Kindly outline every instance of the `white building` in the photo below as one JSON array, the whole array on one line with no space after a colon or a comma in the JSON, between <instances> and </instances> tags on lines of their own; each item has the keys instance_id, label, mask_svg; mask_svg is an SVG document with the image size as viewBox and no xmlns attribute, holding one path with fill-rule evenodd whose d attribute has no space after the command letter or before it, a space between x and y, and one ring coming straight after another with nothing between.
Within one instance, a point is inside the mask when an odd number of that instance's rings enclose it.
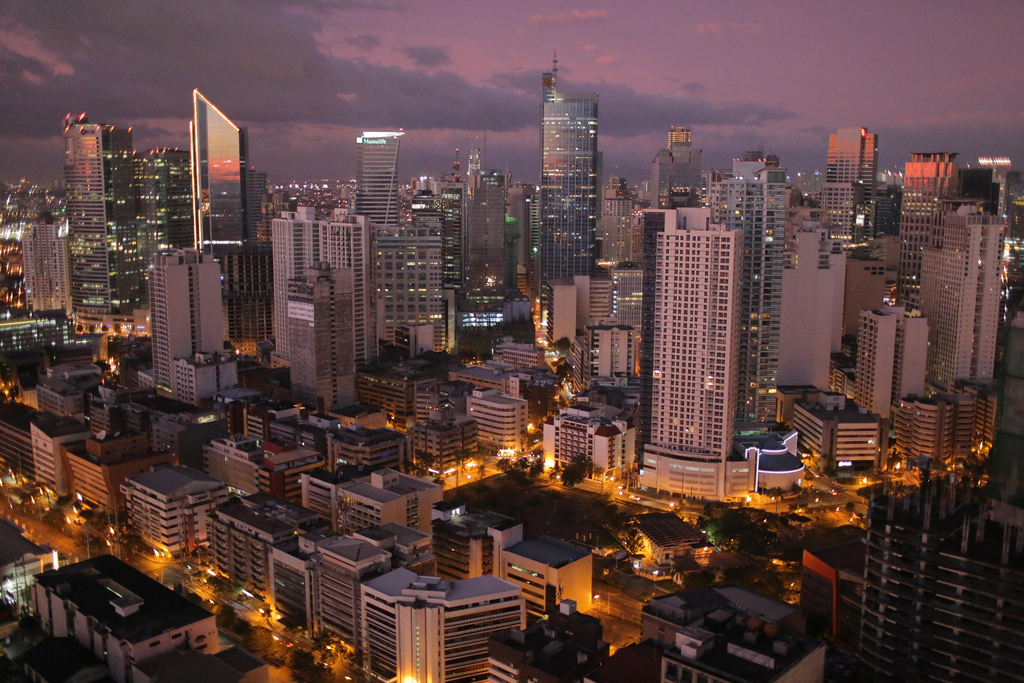
<instances>
[{"instance_id":1,"label":"white building","mask_svg":"<svg viewBox=\"0 0 1024 683\"><path fill-rule=\"evenodd\" d=\"M528 401L501 394L496 389L473 390L473 395L467 398L467 415L478 422L478 439L481 444L495 452L503 450L522 452L526 447L526 433L528 421Z\"/></svg>"},{"instance_id":2,"label":"white building","mask_svg":"<svg viewBox=\"0 0 1024 683\"><path fill-rule=\"evenodd\" d=\"M150 292L153 368L158 392L177 398L176 361L181 358L190 359L198 353L209 354L223 352L224 339L220 268L210 255L190 248L156 254L150 280Z\"/></svg>"},{"instance_id":3,"label":"white building","mask_svg":"<svg viewBox=\"0 0 1024 683\"><path fill-rule=\"evenodd\" d=\"M156 468L127 480L121 487L125 500L129 524L139 531L145 541L155 548L177 555L183 550L187 551L206 541L208 515L229 497L228 487L219 480L204 473L186 466Z\"/></svg>"},{"instance_id":4,"label":"white building","mask_svg":"<svg viewBox=\"0 0 1024 683\"><path fill-rule=\"evenodd\" d=\"M822 470L828 472L856 469L879 469L884 467L888 449L881 448L881 418L865 408L852 404L848 406L846 397L842 394L822 392L816 403L796 403L794 407L794 427L799 434L798 447L801 453L818 459Z\"/></svg>"},{"instance_id":5,"label":"white building","mask_svg":"<svg viewBox=\"0 0 1024 683\"><path fill-rule=\"evenodd\" d=\"M542 295L542 324L546 329L546 335L549 347L564 338L570 341L588 324L601 324L611 321L613 302L613 281L609 278L576 275L571 277L554 279L544 283Z\"/></svg>"},{"instance_id":6,"label":"white building","mask_svg":"<svg viewBox=\"0 0 1024 683\"><path fill-rule=\"evenodd\" d=\"M25 297L29 307L36 311L53 310L70 310L68 257L68 236L66 223L56 221L51 217L47 218L41 217L25 226L21 241L23 252Z\"/></svg>"},{"instance_id":7,"label":"white building","mask_svg":"<svg viewBox=\"0 0 1024 683\"><path fill-rule=\"evenodd\" d=\"M237 368L237 361L234 356L228 353L197 353L193 356L178 358L173 363L175 379L175 395L177 400L197 406L209 404L217 392L236 387L238 383Z\"/></svg>"},{"instance_id":8,"label":"white building","mask_svg":"<svg viewBox=\"0 0 1024 683\"><path fill-rule=\"evenodd\" d=\"M741 232L712 224L709 209L685 209L648 212L648 223L663 215L664 226L657 235L655 298L653 302L655 323L652 360L651 426L644 452L640 483L645 487L674 494L721 501L728 496L726 460L732 447L733 421L736 409L738 301ZM742 487L746 494L748 477L743 476Z\"/></svg>"},{"instance_id":9,"label":"white building","mask_svg":"<svg viewBox=\"0 0 1024 683\"><path fill-rule=\"evenodd\" d=\"M420 576L406 569L400 568L362 584L362 649L368 675L374 681L396 681L449 682L481 680L488 674L487 644L491 635L508 628L522 629L525 625L524 603L519 587L492 576L455 580Z\"/></svg>"},{"instance_id":10,"label":"white building","mask_svg":"<svg viewBox=\"0 0 1024 683\"><path fill-rule=\"evenodd\" d=\"M944 391L959 379L985 383L993 379L1000 296L1000 259L1002 254L1004 221L1002 217L980 214L975 206L963 205L953 211L955 204L948 204L942 216L938 242L924 248L922 259L920 300L921 312L929 320L929 350L927 364L927 381L934 387Z\"/></svg>"},{"instance_id":11,"label":"white building","mask_svg":"<svg viewBox=\"0 0 1024 683\"><path fill-rule=\"evenodd\" d=\"M93 436L89 427L70 417L53 415L49 413L41 413L31 424L32 455L35 467L35 480L38 484L51 486L59 496L68 493L69 487L67 466L60 455L60 446L67 444L84 441Z\"/></svg>"},{"instance_id":12,"label":"white building","mask_svg":"<svg viewBox=\"0 0 1024 683\"><path fill-rule=\"evenodd\" d=\"M534 367L543 365L545 361L545 353L543 348L527 343L516 343L510 338L506 338L497 344L494 349L494 358L499 361L515 368Z\"/></svg>"},{"instance_id":13,"label":"white building","mask_svg":"<svg viewBox=\"0 0 1024 683\"><path fill-rule=\"evenodd\" d=\"M291 358L288 325L288 285L291 280L303 274L305 270L321 260L320 239L321 222L316 220L314 207L301 206L294 212L282 212L281 216L272 220L272 228L274 288L273 307L273 327L275 338L275 356L283 362Z\"/></svg>"},{"instance_id":14,"label":"white building","mask_svg":"<svg viewBox=\"0 0 1024 683\"><path fill-rule=\"evenodd\" d=\"M613 480L628 470L635 458L635 428L628 421L609 414L620 412L606 407L579 406L562 409L559 414L551 418L544 424L543 436L545 466L550 467L557 465L565 466L580 458L592 460L595 468Z\"/></svg>"},{"instance_id":15,"label":"white building","mask_svg":"<svg viewBox=\"0 0 1024 683\"><path fill-rule=\"evenodd\" d=\"M614 378L629 377L636 374L636 359L635 330L629 325L592 325L586 327L583 334L575 338L570 358L574 383L577 391L582 391L588 388L592 382L600 378Z\"/></svg>"},{"instance_id":16,"label":"white building","mask_svg":"<svg viewBox=\"0 0 1024 683\"><path fill-rule=\"evenodd\" d=\"M829 238L827 230L817 223L805 222L787 248L786 265L782 275L782 305L778 381L779 385L811 385L822 389L827 388L831 354L841 350L846 257L840 242Z\"/></svg>"},{"instance_id":17,"label":"white building","mask_svg":"<svg viewBox=\"0 0 1024 683\"><path fill-rule=\"evenodd\" d=\"M430 530L433 505L443 498L443 488L436 483L401 473L389 468L373 471L369 476L343 483L337 491L341 505L339 528L348 533L369 527L395 523L425 532Z\"/></svg>"},{"instance_id":18,"label":"white building","mask_svg":"<svg viewBox=\"0 0 1024 683\"><path fill-rule=\"evenodd\" d=\"M593 554L586 549L551 537L542 536L521 541L505 548L502 554L501 564L496 566L495 574L521 588L527 611L531 617L541 618L564 600L574 600L581 611L590 611L592 603Z\"/></svg>"},{"instance_id":19,"label":"white building","mask_svg":"<svg viewBox=\"0 0 1024 683\"><path fill-rule=\"evenodd\" d=\"M316 542L316 554L313 570L317 595L313 605L312 616L314 632L330 632L356 647L361 641L361 583L366 578L381 575L391 569L391 554L365 541L346 536L331 536Z\"/></svg>"},{"instance_id":20,"label":"white building","mask_svg":"<svg viewBox=\"0 0 1024 683\"><path fill-rule=\"evenodd\" d=\"M925 385L925 361L928 351L929 322L916 311L906 311L903 307L887 306L882 310L861 310L858 336L855 402L884 418L889 418L892 408L900 399L909 395L923 395Z\"/></svg>"},{"instance_id":21,"label":"white building","mask_svg":"<svg viewBox=\"0 0 1024 683\"><path fill-rule=\"evenodd\" d=\"M233 493L244 495L256 494L259 490L259 473L263 460L263 441L253 436L236 434L226 437L212 440L203 447L204 470L213 477L225 483Z\"/></svg>"},{"instance_id":22,"label":"white building","mask_svg":"<svg viewBox=\"0 0 1024 683\"><path fill-rule=\"evenodd\" d=\"M214 615L111 555L101 555L93 558L38 575L32 589L33 608L44 632L55 638L72 638L107 664L112 679L117 683L131 681L130 668L174 649L187 648L206 654L219 652L219 639Z\"/></svg>"}]
</instances>

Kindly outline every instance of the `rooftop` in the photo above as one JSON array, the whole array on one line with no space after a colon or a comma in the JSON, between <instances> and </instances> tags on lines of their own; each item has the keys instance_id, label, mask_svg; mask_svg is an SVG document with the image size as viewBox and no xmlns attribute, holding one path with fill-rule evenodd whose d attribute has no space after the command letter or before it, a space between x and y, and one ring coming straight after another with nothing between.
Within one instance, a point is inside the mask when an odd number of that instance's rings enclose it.
<instances>
[{"instance_id":1,"label":"rooftop","mask_svg":"<svg viewBox=\"0 0 1024 683\"><path fill-rule=\"evenodd\" d=\"M553 568L559 568L584 558L591 554L587 550L563 541L547 536L542 536L522 541L508 548L506 552L525 557Z\"/></svg>"},{"instance_id":2,"label":"rooftop","mask_svg":"<svg viewBox=\"0 0 1024 683\"><path fill-rule=\"evenodd\" d=\"M39 556L52 553L52 549L47 546L38 545L25 537L24 530L13 522L5 518L0 518L0 569L21 559L27 555L34 555Z\"/></svg>"},{"instance_id":3,"label":"rooftop","mask_svg":"<svg viewBox=\"0 0 1024 683\"><path fill-rule=\"evenodd\" d=\"M863 572L865 566L866 546L864 539L857 539L846 543L825 548L805 551L830 567L842 571Z\"/></svg>"},{"instance_id":4,"label":"rooftop","mask_svg":"<svg viewBox=\"0 0 1024 683\"><path fill-rule=\"evenodd\" d=\"M51 638L42 640L23 655L22 664L38 674L41 680L56 683L62 683L76 679L76 675L89 667L106 672L108 667L73 638Z\"/></svg>"},{"instance_id":5,"label":"rooftop","mask_svg":"<svg viewBox=\"0 0 1024 683\"><path fill-rule=\"evenodd\" d=\"M388 556L387 552L363 540L349 536L333 536L317 544L318 550L333 554L353 562L357 562L382 556Z\"/></svg>"},{"instance_id":6,"label":"rooftop","mask_svg":"<svg viewBox=\"0 0 1024 683\"><path fill-rule=\"evenodd\" d=\"M432 523L432 529L435 535L443 533L453 536L478 537L487 536L487 529L507 530L522 523L510 517L491 511L475 511L451 516L451 519L434 519ZM446 512L459 508L438 507L443 503L439 503L434 506L435 511Z\"/></svg>"},{"instance_id":7,"label":"rooftop","mask_svg":"<svg viewBox=\"0 0 1024 683\"><path fill-rule=\"evenodd\" d=\"M330 431L331 438L352 446L369 446L392 443L406 440L406 435L387 428L369 429L356 424L347 427Z\"/></svg>"},{"instance_id":8,"label":"rooftop","mask_svg":"<svg viewBox=\"0 0 1024 683\"><path fill-rule=\"evenodd\" d=\"M103 555L36 575L37 583L61 596L75 605L78 612L94 619L107 628L115 638L132 643L145 641L164 633L213 617L209 612L111 555ZM133 612L114 605L130 597L138 607Z\"/></svg>"},{"instance_id":9,"label":"rooftop","mask_svg":"<svg viewBox=\"0 0 1024 683\"><path fill-rule=\"evenodd\" d=\"M172 649L134 666L153 681L201 681L205 683L238 683L246 672L237 670L226 661L217 655L206 655L194 650Z\"/></svg>"},{"instance_id":10,"label":"rooftop","mask_svg":"<svg viewBox=\"0 0 1024 683\"><path fill-rule=\"evenodd\" d=\"M381 541L394 536L397 545L402 546L407 546L422 540L430 538L430 534L425 533L397 523L389 523L384 525L368 527L358 531L355 536L377 541Z\"/></svg>"},{"instance_id":11,"label":"rooftop","mask_svg":"<svg viewBox=\"0 0 1024 683\"><path fill-rule=\"evenodd\" d=\"M709 544L705 533L693 525L684 521L675 514L670 512L641 514L636 517L640 532L646 536L652 544L663 548L685 545L692 547L702 547Z\"/></svg>"},{"instance_id":12,"label":"rooftop","mask_svg":"<svg viewBox=\"0 0 1024 683\"><path fill-rule=\"evenodd\" d=\"M205 473L186 466L160 467L127 480L132 484L155 492L162 495L171 496L179 492L186 494L195 491L210 490L224 483Z\"/></svg>"},{"instance_id":13,"label":"rooftop","mask_svg":"<svg viewBox=\"0 0 1024 683\"><path fill-rule=\"evenodd\" d=\"M621 683L626 680L632 683L662 683L661 662L663 649L656 641L649 640L639 643L635 643L619 650L603 664L587 676L588 680L597 683Z\"/></svg>"}]
</instances>

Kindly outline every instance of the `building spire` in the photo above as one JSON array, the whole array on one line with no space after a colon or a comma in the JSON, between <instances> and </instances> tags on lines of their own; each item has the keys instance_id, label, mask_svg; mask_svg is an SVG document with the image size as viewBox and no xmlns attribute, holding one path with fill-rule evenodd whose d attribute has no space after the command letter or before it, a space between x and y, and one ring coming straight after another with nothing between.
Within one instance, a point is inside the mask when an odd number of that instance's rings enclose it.
<instances>
[{"instance_id":1,"label":"building spire","mask_svg":"<svg viewBox=\"0 0 1024 683\"><path fill-rule=\"evenodd\" d=\"M558 66L557 54L557 50L553 50L553 61L552 72L554 76L557 76Z\"/></svg>"}]
</instances>

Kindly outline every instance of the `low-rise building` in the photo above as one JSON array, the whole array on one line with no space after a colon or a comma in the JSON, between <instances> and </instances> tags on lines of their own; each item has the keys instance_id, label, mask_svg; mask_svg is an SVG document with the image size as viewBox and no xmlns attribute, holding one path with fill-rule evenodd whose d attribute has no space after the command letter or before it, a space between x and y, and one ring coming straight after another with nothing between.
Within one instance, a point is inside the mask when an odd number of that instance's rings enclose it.
<instances>
[{"instance_id":1,"label":"low-rise building","mask_svg":"<svg viewBox=\"0 0 1024 683\"><path fill-rule=\"evenodd\" d=\"M888 449L880 447L883 422L879 416L853 404L847 404L847 397L841 394L822 392L818 403L797 403L794 408L794 427L800 434L798 444L802 452L819 460L822 470L827 472L857 469L879 469L884 467Z\"/></svg>"},{"instance_id":2,"label":"low-rise building","mask_svg":"<svg viewBox=\"0 0 1024 683\"><path fill-rule=\"evenodd\" d=\"M833 642L854 653L859 647L861 606L863 593L866 546L862 538L836 546L815 550L804 550L802 563L800 607L808 619L818 618L824 620Z\"/></svg>"},{"instance_id":3,"label":"low-rise building","mask_svg":"<svg viewBox=\"0 0 1024 683\"><path fill-rule=\"evenodd\" d=\"M269 667L266 662L237 647L229 647L212 655L208 655L191 650L180 649L170 650L159 656L132 667L132 683L165 683L169 681L201 681L205 683L269 683Z\"/></svg>"},{"instance_id":4,"label":"low-rise building","mask_svg":"<svg viewBox=\"0 0 1024 683\"><path fill-rule=\"evenodd\" d=\"M321 522L319 515L314 512L267 494L259 493L244 498L238 503L222 507L214 511L208 521L208 533L210 549L214 565L218 572L241 584L254 593L264 596L270 595L270 556L272 548L293 539L300 531L317 527Z\"/></svg>"},{"instance_id":5,"label":"low-rise building","mask_svg":"<svg viewBox=\"0 0 1024 683\"><path fill-rule=\"evenodd\" d=\"M327 461L329 469L334 470L340 465L355 465L371 469L388 468L400 468L406 460L408 453L408 437L403 433L386 428L372 429L365 428L357 424L353 424L345 428L333 430L327 434Z\"/></svg>"},{"instance_id":6,"label":"low-rise building","mask_svg":"<svg viewBox=\"0 0 1024 683\"><path fill-rule=\"evenodd\" d=\"M369 476L343 483L338 492L340 501L339 528L347 534L368 527L392 523L401 524L424 532L429 531L432 506L442 500L444 490L437 484L389 469L373 471Z\"/></svg>"},{"instance_id":7,"label":"low-rise building","mask_svg":"<svg viewBox=\"0 0 1024 683\"><path fill-rule=\"evenodd\" d=\"M494 346L494 358L515 368L543 366L545 362L545 352L543 348L527 343L516 343L510 338L506 338Z\"/></svg>"},{"instance_id":8,"label":"low-rise building","mask_svg":"<svg viewBox=\"0 0 1024 683\"><path fill-rule=\"evenodd\" d=\"M422 575L432 576L436 575L436 564L432 549L432 539L430 534L400 524L391 523L378 526L365 528L353 534L354 538L363 540L391 554L391 568L403 567Z\"/></svg>"},{"instance_id":9,"label":"low-rise building","mask_svg":"<svg viewBox=\"0 0 1024 683\"><path fill-rule=\"evenodd\" d=\"M186 648L209 654L218 653L219 643L215 617L204 609L112 556L103 555L37 575L32 590L33 609L44 632L56 638L70 637L106 662L111 678L118 683L131 682L130 667L146 662L170 650Z\"/></svg>"},{"instance_id":10,"label":"low-rise building","mask_svg":"<svg viewBox=\"0 0 1024 683\"><path fill-rule=\"evenodd\" d=\"M34 576L50 566L55 567L58 559L57 552L48 546L37 544L27 538L23 529L7 518L0 518L0 603L15 605L18 614L24 605L26 590L34 582Z\"/></svg>"},{"instance_id":11,"label":"low-rise building","mask_svg":"<svg viewBox=\"0 0 1024 683\"><path fill-rule=\"evenodd\" d=\"M480 445L495 453L502 451L509 451L519 453L525 450L528 419L528 404L526 400L504 395L493 389L474 390L473 394L467 401L467 414L478 423L478 440Z\"/></svg>"},{"instance_id":12,"label":"low-rise building","mask_svg":"<svg viewBox=\"0 0 1024 683\"><path fill-rule=\"evenodd\" d=\"M436 558L437 575L444 578L459 579L488 575L499 575L504 564L504 549L523 541L523 523L503 515L489 511L467 512L465 506L447 502L439 502L433 506L432 517L433 554Z\"/></svg>"},{"instance_id":13,"label":"low-rise building","mask_svg":"<svg viewBox=\"0 0 1024 683\"><path fill-rule=\"evenodd\" d=\"M566 466L580 460L589 460L593 463L595 479L605 478L611 480L623 476L635 459L636 430L630 420L620 417L621 411L610 406L579 405L561 410L559 414L547 420L544 425L544 454L546 467Z\"/></svg>"},{"instance_id":14,"label":"low-rise building","mask_svg":"<svg viewBox=\"0 0 1024 683\"><path fill-rule=\"evenodd\" d=\"M424 577L402 568L363 583L362 600L362 649L368 675L375 681L445 681L449 683L465 683L484 679L488 671L487 641L495 633L511 628L521 629L526 624L522 596L518 586L492 576L486 576L455 581L433 577Z\"/></svg>"},{"instance_id":15,"label":"low-rise building","mask_svg":"<svg viewBox=\"0 0 1024 683\"><path fill-rule=\"evenodd\" d=\"M548 536L542 536L525 540L505 548L503 562L500 568L500 577L521 587L527 611L531 618L540 618L552 611L563 600L573 600L581 611L590 611L592 604L592 582L593 560L591 553L587 550Z\"/></svg>"},{"instance_id":16,"label":"low-rise building","mask_svg":"<svg viewBox=\"0 0 1024 683\"><path fill-rule=\"evenodd\" d=\"M436 474L444 473L476 455L478 447L478 424L475 419L462 415L458 416L452 415L451 419L433 420L417 423L414 427L412 435L414 459L432 470Z\"/></svg>"},{"instance_id":17,"label":"low-rise building","mask_svg":"<svg viewBox=\"0 0 1024 683\"><path fill-rule=\"evenodd\" d=\"M84 423L87 409L85 394L102 383L102 373L99 367L93 364L64 364L49 368L44 376L36 385L36 401L38 410L72 417Z\"/></svg>"},{"instance_id":18,"label":"low-rise building","mask_svg":"<svg viewBox=\"0 0 1024 683\"><path fill-rule=\"evenodd\" d=\"M233 355L225 353L197 353L192 357L174 359L174 372L176 387L175 396L183 402L197 406L210 404L217 392L237 386L238 382L237 361Z\"/></svg>"},{"instance_id":19,"label":"low-rise building","mask_svg":"<svg viewBox=\"0 0 1024 683\"><path fill-rule=\"evenodd\" d=\"M37 412L21 404L9 404L0 407L0 461L4 468L28 479L34 481L36 477L33 455L33 444L31 423Z\"/></svg>"},{"instance_id":20,"label":"low-rise building","mask_svg":"<svg viewBox=\"0 0 1024 683\"><path fill-rule=\"evenodd\" d=\"M188 551L207 541L207 523L209 515L229 497L228 489L220 480L186 466L159 468L130 478L121 485L129 522L151 546L176 555L183 550Z\"/></svg>"},{"instance_id":21,"label":"low-rise building","mask_svg":"<svg viewBox=\"0 0 1024 683\"><path fill-rule=\"evenodd\" d=\"M263 456L263 438L249 435L233 434L233 435L211 441L203 447L204 468L207 473L225 483L232 492L244 495L250 495L259 492L259 472Z\"/></svg>"},{"instance_id":22,"label":"low-rise building","mask_svg":"<svg viewBox=\"0 0 1024 683\"><path fill-rule=\"evenodd\" d=\"M336 473L325 468L321 468L304 473L301 479L301 503L302 507L315 511L328 521L334 532L339 530L339 516L341 505L339 492L344 479Z\"/></svg>"},{"instance_id":23,"label":"low-rise building","mask_svg":"<svg viewBox=\"0 0 1024 683\"><path fill-rule=\"evenodd\" d=\"M69 492L68 472L60 453L60 446L83 442L92 435L91 430L80 422L71 417L56 415L52 413L38 413L30 424L32 447L32 459L34 467L36 483L53 487L59 496Z\"/></svg>"},{"instance_id":24,"label":"low-rise building","mask_svg":"<svg viewBox=\"0 0 1024 683\"><path fill-rule=\"evenodd\" d=\"M970 394L934 394L930 397L910 396L901 398L895 407L896 451L901 458L912 458L923 457L948 466L956 460L970 456L975 443L977 398Z\"/></svg>"},{"instance_id":25,"label":"low-rise building","mask_svg":"<svg viewBox=\"0 0 1024 683\"><path fill-rule=\"evenodd\" d=\"M65 444L59 448L61 460L67 464L69 491L102 508L120 508L126 504L122 486L126 480L155 468L177 464L174 455L168 452L151 451L146 435L125 433L114 435L97 435L80 442Z\"/></svg>"},{"instance_id":26,"label":"low-rise building","mask_svg":"<svg viewBox=\"0 0 1024 683\"><path fill-rule=\"evenodd\" d=\"M416 395L419 387L435 383L438 381L420 371L406 366L390 367L381 366L376 368L370 368L357 373L357 393L359 402L381 407L388 413L388 427L404 433L409 431L416 420Z\"/></svg>"},{"instance_id":27,"label":"low-rise building","mask_svg":"<svg viewBox=\"0 0 1024 683\"><path fill-rule=\"evenodd\" d=\"M281 445L268 440L263 442L264 448L261 465L258 472L258 487L260 492L282 498L297 505L301 503L302 497L301 479L305 473L321 468L325 461L316 450L291 444Z\"/></svg>"},{"instance_id":28,"label":"low-rise building","mask_svg":"<svg viewBox=\"0 0 1024 683\"><path fill-rule=\"evenodd\" d=\"M677 558L691 556L700 566L707 566L714 548L708 539L706 533L671 512L652 512L635 517L638 531L643 542L643 553L649 557L655 565L662 566L672 565Z\"/></svg>"},{"instance_id":29,"label":"low-rise building","mask_svg":"<svg viewBox=\"0 0 1024 683\"><path fill-rule=\"evenodd\" d=\"M674 643L676 636L707 615L724 608L744 615L748 618L758 618L762 626L766 623L772 623L785 630L802 633L805 629L805 623L799 608L741 587L712 587L682 591L654 598L641 610L641 639L653 639L666 644Z\"/></svg>"},{"instance_id":30,"label":"low-rise building","mask_svg":"<svg viewBox=\"0 0 1024 683\"><path fill-rule=\"evenodd\" d=\"M330 408L330 414L338 418L340 427L344 429L355 424L369 430L387 428L387 413L381 407L359 403L355 403L346 406Z\"/></svg>"}]
</instances>

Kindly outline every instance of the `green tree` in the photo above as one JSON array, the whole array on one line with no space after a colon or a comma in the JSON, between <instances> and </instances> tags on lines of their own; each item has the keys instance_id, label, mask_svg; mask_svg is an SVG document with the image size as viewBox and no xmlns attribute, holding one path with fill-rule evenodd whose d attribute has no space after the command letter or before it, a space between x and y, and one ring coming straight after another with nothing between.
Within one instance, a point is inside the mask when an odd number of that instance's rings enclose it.
<instances>
[{"instance_id":1,"label":"green tree","mask_svg":"<svg viewBox=\"0 0 1024 683\"><path fill-rule=\"evenodd\" d=\"M589 475L592 471L593 463L591 459L581 455L577 455L562 469L561 478L562 485L568 488L571 488L583 482Z\"/></svg>"}]
</instances>

